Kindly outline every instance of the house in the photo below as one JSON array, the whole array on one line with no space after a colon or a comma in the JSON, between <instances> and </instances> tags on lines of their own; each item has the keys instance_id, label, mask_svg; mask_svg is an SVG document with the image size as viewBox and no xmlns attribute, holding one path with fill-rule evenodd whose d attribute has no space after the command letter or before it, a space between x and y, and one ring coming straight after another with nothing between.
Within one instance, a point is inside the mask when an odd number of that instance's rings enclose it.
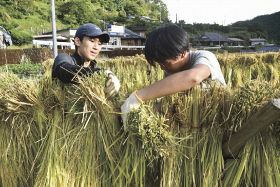
<instances>
[{"instance_id":1,"label":"house","mask_svg":"<svg viewBox=\"0 0 280 187\"><path fill-rule=\"evenodd\" d=\"M108 33L110 37L110 40L107 45L106 44L103 48L107 50L110 49L118 49L116 48L125 49L123 48L130 49L143 49L144 47L145 37L143 37L129 29L124 27L125 26L112 25L108 25L107 28Z\"/></svg>"},{"instance_id":2,"label":"house","mask_svg":"<svg viewBox=\"0 0 280 187\"><path fill-rule=\"evenodd\" d=\"M113 45L118 46L122 45L121 38L124 34L125 32L125 28L124 26L112 25L108 24L110 25L107 25L107 30L110 37L110 42L109 40L108 45Z\"/></svg>"},{"instance_id":3,"label":"house","mask_svg":"<svg viewBox=\"0 0 280 187\"><path fill-rule=\"evenodd\" d=\"M110 41L106 44L103 45L103 50L122 49L126 48L127 49L143 49L144 47L145 37L143 37L132 31L128 29L123 26L112 25L108 25L107 29L110 37ZM57 45L59 49L63 49L68 48L75 49L74 43L73 40L77 29L69 28L67 29L57 30ZM52 35L51 31L46 33L42 33L41 35L33 36L33 45L37 47L48 47L52 48L53 42Z\"/></svg>"},{"instance_id":4,"label":"house","mask_svg":"<svg viewBox=\"0 0 280 187\"><path fill-rule=\"evenodd\" d=\"M194 46L212 46L210 47L219 46L225 46L229 44L230 40L226 37L218 33L211 32L207 32L202 35L198 36L197 36L191 40Z\"/></svg>"},{"instance_id":5,"label":"house","mask_svg":"<svg viewBox=\"0 0 280 187\"><path fill-rule=\"evenodd\" d=\"M229 37L222 35L218 33L212 32L207 32L201 35L197 36L196 35L193 39L192 37L192 42L193 46L208 47L221 47L225 46L230 47L240 47L244 46L245 41L244 40L239 38Z\"/></svg>"},{"instance_id":6,"label":"house","mask_svg":"<svg viewBox=\"0 0 280 187\"><path fill-rule=\"evenodd\" d=\"M250 41L250 45L252 46L261 45L265 45L266 43L266 39L260 38L253 38L248 41Z\"/></svg>"},{"instance_id":7,"label":"house","mask_svg":"<svg viewBox=\"0 0 280 187\"><path fill-rule=\"evenodd\" d=\"M4 27L0 26L0 49L3 49L7 47L8 46L12 45L12 39L10 34Z\"/></svg>"},{"instance_id":8,"label":"house","mask_svg":"<svg viewBox=\"0 0 280 187\"><path fill-rule=\"evenodd\" d=\"M38 47L48 47L52 48L53 42L52 34L43 34L41 35L33 36L33 38L32 42L33 46ZM74 44L72 40L66 37L59 34L57 36L57 45L58 49L67 49L65 48L75 49Z\"/></svg>"},{"instance_id":9,"label":"house","mask_svg":"<svg viewBox=\"0 0 280 187\"><path fill-rule=\"evenodd\" d=\"M244 46L245 40L244 40L237 38L228 38L229 42L229 46Z\"/></svg>"},{"instance_id":10,"label":"house","mask_svg":"<svg viewBox=\"0 0 280 187\"><path fill-rule=\"evenodd\" d=\"M110 37L110 39L109 43L103 46L103 50L123 49L144 49L144 45L146 38L141 36L138 34L129 29L128 29L123 26L123 32L116 32L116 30L112 29L108 29L108 33Z\"/></svg>"},{"instance_id":11,"label":"house","mask_svg":"<svg viewBox=\"0 0 280 187\"><path fill-rule=\"evenodd\" d=\"M123 36L121 37L122 45L133 46L143 46L145 42L146 38L141 36L129 29L125 28L125 32Z\"/></svg>"},{"instance_id":12,"label":"house","mask_svg":"<svg viewBox=\"0 0 280 187\"><path fill-rule=\"evenodd\" d=\"M73 41L74 37L75 34L77 29L68 28L66 29L57 30L57 45L58 49L67 49L65 48L75 49ZM39 35L33 36L33 38L32 42L35 47L48 47L52 48L53 42L52 32L46 32Z\"/></svg>"},{"instance_id":13,"label":"house","mask_svg":"<svg viewBox=\"0 0 280 187\"><path fill-rule=\"evenodd\" d=\"M142 37L146 38L147 28L144 26L135 26L130 28L128 28Z\"/></svg>"}]
</instances>

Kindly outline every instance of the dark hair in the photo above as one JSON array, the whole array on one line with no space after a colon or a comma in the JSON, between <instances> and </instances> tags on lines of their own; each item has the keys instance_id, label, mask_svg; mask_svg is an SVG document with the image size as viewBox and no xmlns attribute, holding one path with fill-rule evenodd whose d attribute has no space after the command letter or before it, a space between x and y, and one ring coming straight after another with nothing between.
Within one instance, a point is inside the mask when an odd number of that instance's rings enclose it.
<instances>
[{"instance_id":1,"label":"dark hair","mask_svg":"<svg viewBox=\"0 0 280 187\"><path fill-rule=\"evenodd\" d=\"M183 52L187 50L188 52L189 48L189 43L186 31L174 24L166 24L155 29L148 35L145 46L145 56L149 64L154 65L155 65L155 62L162 63L168 59L175 59Z\"/></svg>"}]
</instances>

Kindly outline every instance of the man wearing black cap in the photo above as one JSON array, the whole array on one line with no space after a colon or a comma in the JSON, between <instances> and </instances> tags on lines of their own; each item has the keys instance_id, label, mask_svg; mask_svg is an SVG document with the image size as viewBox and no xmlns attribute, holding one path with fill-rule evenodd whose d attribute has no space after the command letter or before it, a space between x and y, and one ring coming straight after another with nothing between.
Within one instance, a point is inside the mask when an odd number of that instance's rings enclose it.
<instances>
[{"instance_id":1,"label":"man wearing black cap","mask_svg":"<svg viewBox=\"0 0 280 187\"><path fill-rule=\"evenodd\" d=\"M68 54L62 53L55 58L54 63L52 70L52 76L57 78L65 83L77 83L77 79L75 79L77 75L82 76L88 76L96 72L100 71L100 69L97 65L97 63L95 59L98 55L101 50L103 43L109 43L109 36L106 32L102 32L99 27L90 23L86 23L88 24L81 25L76 32L74 39L75 49L75 53L70 56ZM110 71L106 69L105 73L108 77L108 81L107 81L105 89L105 93L109 96L113 96L117 94L120 88L120 83L117 77Z\"/></svg>"}]
</instances>

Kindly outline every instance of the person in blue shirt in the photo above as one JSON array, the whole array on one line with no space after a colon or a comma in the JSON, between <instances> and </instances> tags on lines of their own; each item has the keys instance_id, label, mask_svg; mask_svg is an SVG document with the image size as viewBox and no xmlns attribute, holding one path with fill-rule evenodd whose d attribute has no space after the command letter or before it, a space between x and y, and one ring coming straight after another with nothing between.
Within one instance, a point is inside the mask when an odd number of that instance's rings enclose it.
<instances>
[{"instance_id":1,"label":"person in blue shirt","mask_svg":"<svg viewBox=\"0 0 280 187\"><path fill-rule=\"evenodd\" d=\"M73 55L69 55L65 53L58 54L54 61L52 69L52 77L60 80L64 83L68 83L77 84L78 82L77 76L89 76L102 70L97 66L96 58L99 54L101 50L103 43L108 43L110 38L107 32L103 32L97 25L90 23L82 25L78 28L74 37L75 51ZM109 70L105 70L105 73L108 77L105 87L104 91L108 97L113 96L117 94L120 88L120 82L113 72Z\"/></svg>"}]
</instances>

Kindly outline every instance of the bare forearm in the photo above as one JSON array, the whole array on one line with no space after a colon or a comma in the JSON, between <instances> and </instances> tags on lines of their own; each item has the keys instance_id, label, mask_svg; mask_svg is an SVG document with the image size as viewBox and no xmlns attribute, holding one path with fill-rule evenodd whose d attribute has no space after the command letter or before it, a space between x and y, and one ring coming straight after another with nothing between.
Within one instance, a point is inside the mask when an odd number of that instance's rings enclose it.
<instances>
[{"instance_id":1,"label":"bare forearm","mask_svg":"<svg viewBox=\"0 0 280 187\"><path fill-rule=\"evenodd\" d=\"M201 83L202 81L210 76L210 69L205 65L196 65L194 68L177 73L171 75L153 84L142 89L137 92L138 97L143 101L145 101L172 94L182 91L188 90L196 85Z\"/></svg>"},{"instance_id":2,"label":"bare forearm","mask_svg":"<svg viewBox=\"0 0 280 187\"><path fill-rule=\"evenodd\" d=\"M189 77L184 76L184 74L174 74L159 81L138 91L137 94L143 101L145 101L176 93L182 91L187 90L193 87L197 84L198 84L196 80Z\"/></svg>"}]
</instances>

